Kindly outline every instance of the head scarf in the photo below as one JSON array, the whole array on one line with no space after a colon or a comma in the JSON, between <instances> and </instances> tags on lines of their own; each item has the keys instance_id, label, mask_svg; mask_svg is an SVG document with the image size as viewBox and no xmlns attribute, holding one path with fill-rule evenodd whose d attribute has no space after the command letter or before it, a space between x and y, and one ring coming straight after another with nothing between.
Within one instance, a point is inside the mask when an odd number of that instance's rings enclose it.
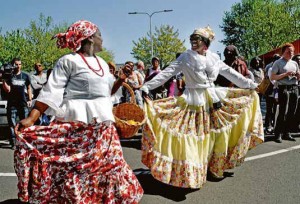
<instances>
[{"instance_id":1,"label":"head scarf","mask_svg":"<svg viewBox=\"0 0 300 204\"><path fill-rule=\"evenodd\" d=\"M239 56L240 55L238 50L236 46L232 45L230 45L226 46L226 48L224 50L224 56L226 52L227 54L227 51L231 51L232 52L234 56Z\"/></svg>"},{"instance_id":2,"label":"head scarf","mask_svg":"<svg viewBox=\"0 0 300 204\"><path fill-rule=\"evenodd\" d=\"M65 33L60 33L56 34L53 38L57 38L57 42L56 43L58 48L68 48L74 51L78 51L81 47L81 42L91 36L97 31L98 27L94 24L88 21L84 20L80 20L71 25Z\"/></svg>"},{"instance_id":3,"label":"head scarf","mask_svg":"<svg viewBox=\"0 0 300 204\"><path fill-rule=\"evenodd\" d=\"M211 43L212 40L214 40L215 34L212 29L208 26L207 26L203 28L199 28L195 29L193 33L191 34L194 35L199 35L203 37L208 39Z\"/></svg>"}]
</instances>

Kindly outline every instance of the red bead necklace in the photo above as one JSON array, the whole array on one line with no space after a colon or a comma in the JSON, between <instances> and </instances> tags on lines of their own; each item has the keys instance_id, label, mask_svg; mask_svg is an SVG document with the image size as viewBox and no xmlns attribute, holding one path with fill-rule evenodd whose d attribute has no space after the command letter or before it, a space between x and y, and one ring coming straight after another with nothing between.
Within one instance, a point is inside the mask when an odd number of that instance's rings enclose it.
<instances>
[{"instance_id":1,"label":"red bead necklace","mask_svg":"<svg viewBox=\"0 0 300 204\"><path fill-rule=\"evenodd\" d=\"M96 74L101 77L105 76L104 75L104 71L100 64L99 60L98 59L95 55L96 54L92 55L96 58L96 60L99 66L99 69L97 70L93 68L90 66L85 58L82 53L78 53L86 64L90 70L91 70ZM97 73L99 72L102 71L102 74Z\"/></svg>"}]
</instances>

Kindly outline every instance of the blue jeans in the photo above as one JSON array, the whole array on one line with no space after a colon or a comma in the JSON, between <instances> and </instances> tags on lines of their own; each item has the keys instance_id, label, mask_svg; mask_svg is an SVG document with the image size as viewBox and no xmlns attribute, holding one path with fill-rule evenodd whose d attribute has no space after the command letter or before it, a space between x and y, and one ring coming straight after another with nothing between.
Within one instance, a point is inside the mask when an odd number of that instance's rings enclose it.
<instances>
[{"instance_id":1,"label":"blue jeans","mask_svg":"<svg viewBox=\"0 0 300 204\"><path fill-rule=\"evenodd\" d=\"M17 122L17 115L19 118L19 120L21 120L27 117L29 112L28 108L26 107L8 106L7 109L7 119L10 129L10 140L11 142L14 138L15 139L14 127L16 126Z\"/></svg>"}]
</instances>

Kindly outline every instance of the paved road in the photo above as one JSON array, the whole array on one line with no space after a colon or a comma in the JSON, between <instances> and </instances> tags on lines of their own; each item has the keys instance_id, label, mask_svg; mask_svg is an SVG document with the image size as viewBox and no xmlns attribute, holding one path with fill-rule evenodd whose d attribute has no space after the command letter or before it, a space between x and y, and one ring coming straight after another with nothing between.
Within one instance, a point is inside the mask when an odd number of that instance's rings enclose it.
<instances>
[{"instance_id":1,"label":"paved road","mask_svg":"<svg viewBox=\"0 0 300 204\"><path fill-rule=\"evenodd\" d=\"M271 136L266 136L267 141L248 153L247 159L255 158L253 160L247 161L241 166L234 170L235 173L233 177L227 177L221 181L217 182L210 180L199 190L183 189L170 186L161 183L153 179L146 167L140 161L140 138L138 137L122 141L122 145L125 158L136 174L145 192L141 202L143 204L180 203L186 203L190 204L203 203L213 204L224 203L289 203L299 203L300 197L300 137L297 137L297 142L293 142L285 141L281 144L274 143ZM0 203L17 203L17 189L16 184L17 180L15 176L8 176L11 174L5 174L1 176L1 173L13 173L13 151L8 148L7 141L3 140L0 143ZM279 150L286 150L286 152L266 157L265 153L275 152ZM253 156L259 156L263 157L258 159ZM288 148L294 147L293 151Z\"/></svg>"},{"instance_id":2,"label":"paved road","mask_svg":"<svg viewBox=\"0 0 300 204\"><path fill-rule=\"evenodd\" d=\"M143 204L186 203L191 204L206 203L204 204L258 203L271 204L282 203L289 204L300 203L300 139L299 135L296 142L284 141L281 145L273 142L273 136L267 134L265 142L249 152L246 159L247 161L240 167L234 169L234 175L217 182L210 179L200 190L183 189L169 186L158 181L153 178L146 167L140 161L141 156L140 151L140 137L135 137L128 140L121 140L125 158L136 174L145 192L141 202ZM17 198L17 179L14 174L13 163L13 151L9 149L8 141L3 139L8 132L6 127L0 126L0 204L5 203L9 204L18 203ZM263 102L262 109L263 115L265 107Z\"/></svg>"}]
</instances>

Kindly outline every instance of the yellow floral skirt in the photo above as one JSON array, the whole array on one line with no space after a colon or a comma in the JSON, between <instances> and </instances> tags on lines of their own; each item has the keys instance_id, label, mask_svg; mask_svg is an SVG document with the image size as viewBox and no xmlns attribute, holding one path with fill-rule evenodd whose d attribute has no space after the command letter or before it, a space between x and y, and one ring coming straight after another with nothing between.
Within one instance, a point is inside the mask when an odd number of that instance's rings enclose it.
<instances>
[{"instance_id":1,"label":"yellow floral skirt","mask_svg":"<svg viewBox=\"0 0 300 204\"><path fill-rule=\"evenodd\" d=\"M226 88L216 88L216 91L226 91L226 96L222 101L223 107L214 111L211 99L206 92L207 102L201 106L194 106L187 104L183 98L167 98L149 102L145 104L145 109L147 116L147 121L143 128L142 147L142 161L150 170L154 178L164 183L179 187L190 188L201 188L206 181L207 171L209 170L215 177L222 177L224 170L233 168L239 165L243 162L248 150L263 142L264 137L263 132L263 124L258 94L255 91L246 89Z\"/></svg>"}]
</instances>

